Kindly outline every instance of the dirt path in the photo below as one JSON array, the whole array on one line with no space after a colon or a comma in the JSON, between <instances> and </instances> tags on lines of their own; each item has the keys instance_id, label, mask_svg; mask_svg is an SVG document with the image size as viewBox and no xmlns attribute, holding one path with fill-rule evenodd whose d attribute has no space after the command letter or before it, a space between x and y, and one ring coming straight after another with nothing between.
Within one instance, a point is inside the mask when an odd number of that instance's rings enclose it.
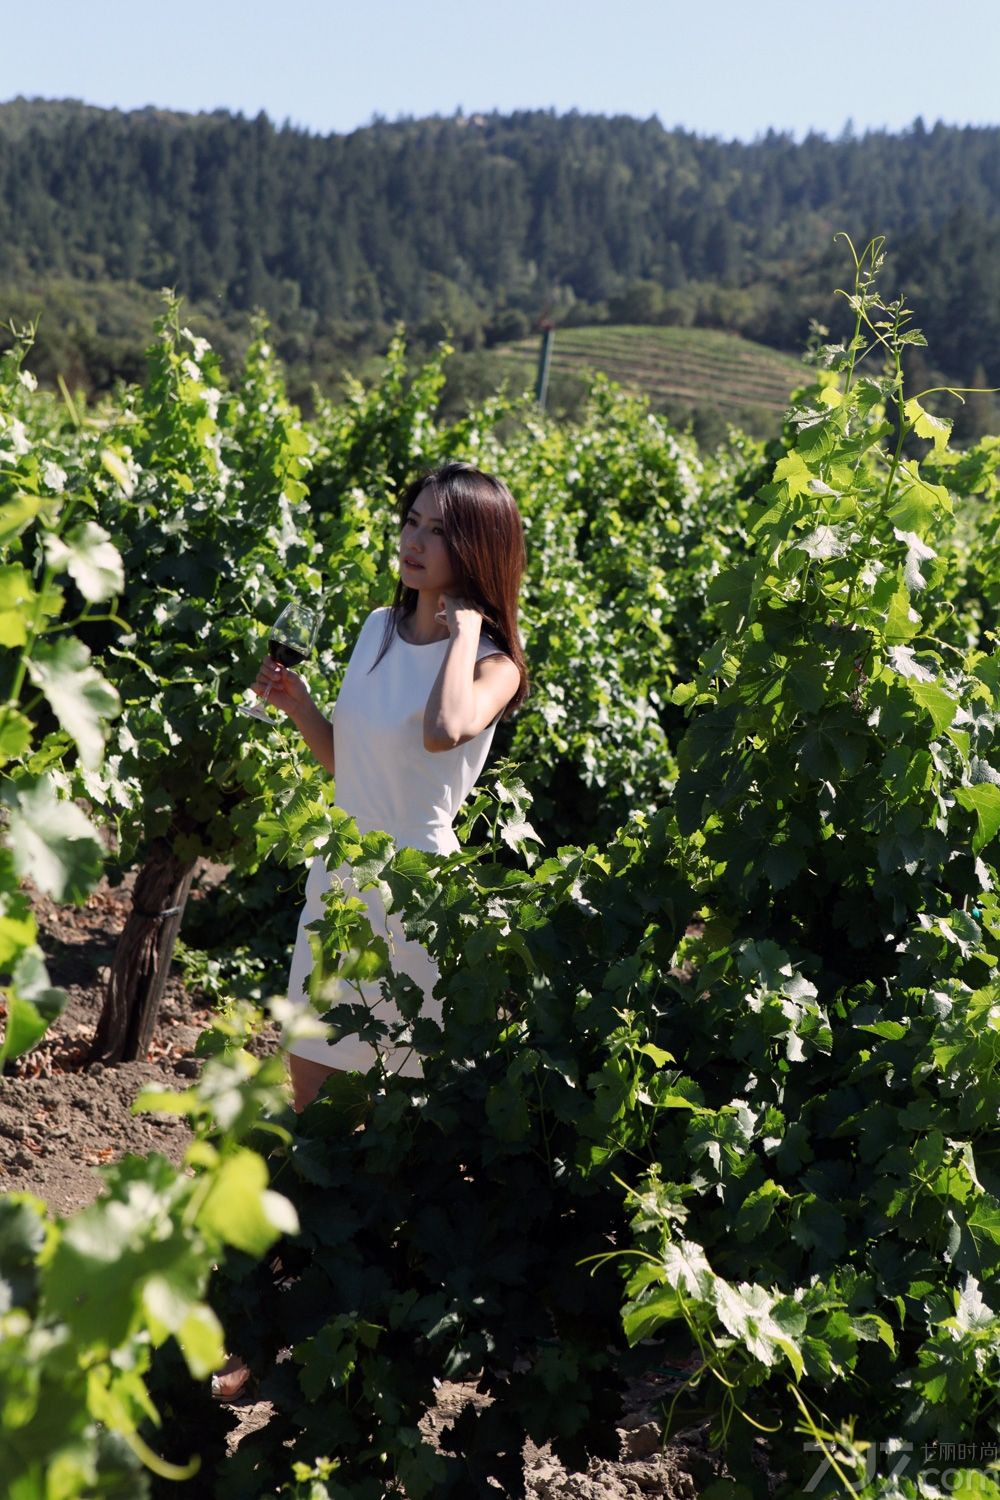
<instances>
[{"instance_id":1,"label":"dirt path","mask_svg":"<svg viewBox=\"0 0 1000 1500\"><path fill-rule=\"evenodd\" d=\"M160 1152L179 1164L189 1138L185 1123L169 1115L132 1115L131 1104L145 1087L183 1089L198 1072L194 1046L211 1015L194 1004L177 976L168 982L153 1047L145 1061L110 1067L85 1062L100 1010L103 979L128 910L131 880L114 889L103 880L82 908L59 908L40 896L33 901L52 981L68 991L68 1006L38 1049L16 1063L14 1076L0 1078L0 1192L29 1191L45 1201L53 1213L65 1216L96 1198L102 1184L97 1168L126 1154ZM642 1496L694 1500L721 1471L707 1453L704 1431L687 1434L660 1451L660 1415L677 1383L653 1375L631 1388L628 1413L619 1432L621 1456L617 1462L595 1461L586 1474L568 1474L546 1449L525 1448L525 1474L528 1494L535 1500L628 1500ZM476 1395L474 1385L444 1384L422 1426L432 1439ZM241 1404L235 1442L268 1420L271 1409L264 1403Z\"/></svg>"}]
</instances>

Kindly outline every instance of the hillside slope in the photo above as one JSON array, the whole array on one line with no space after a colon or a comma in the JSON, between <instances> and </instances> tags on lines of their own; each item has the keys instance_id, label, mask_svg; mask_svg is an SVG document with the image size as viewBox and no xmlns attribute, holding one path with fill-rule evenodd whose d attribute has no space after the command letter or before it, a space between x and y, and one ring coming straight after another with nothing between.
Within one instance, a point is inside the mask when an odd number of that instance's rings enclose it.
<instances>
[{"instance_id":1,"label":"hillside slope","mask_svg":"<svg viewBox=\"0 0 1000 1500\"><path fill-rule=\"evenodd\" d=\"M571 408L595 372L601 372L625 388L648 396L654 408L667 412L675 422L693 420L698 431L715 431L729 424L741 425L761 435L776 433L794 387L803 383L805 373L800 360L736 335L718 330L614 325L560 329L555 332L550 373L551 404L557 409ZM506 378L515 389L534 389L539 359L539 338L526 338L490 351L497 382Z\"/></svg>"}]
</instances>

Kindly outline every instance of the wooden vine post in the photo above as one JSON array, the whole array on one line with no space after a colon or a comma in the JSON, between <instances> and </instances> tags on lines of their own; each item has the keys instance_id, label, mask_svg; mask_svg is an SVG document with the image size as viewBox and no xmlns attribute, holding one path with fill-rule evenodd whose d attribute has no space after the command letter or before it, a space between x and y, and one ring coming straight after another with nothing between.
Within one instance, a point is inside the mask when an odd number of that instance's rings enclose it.
<instances>
[{"instance_id":1,"label":"wooden vine post","mask_svg":"<svg viewBox=\"0 0 1000 1500\"><path fill-rule=\"evenodd\" d=\"M540 319L538 326L542 334L536 378L535 400L544 412L546 405L555 323L546 315Z\"/></svg>"},{"instance_id":2,"label":"wooden vine post","mask_svg":"<svg viewBox=\"0 0 1000 1500\"><path fill-rule=\"evenodd\" d=\"M131 910L117 945L91 1053L91 1060L108 1064L144 1058L151 1043L161 1000L194 872L194 862L181 860L165 837L154 840L134 885Z\"/></svg>"}]
</instances>

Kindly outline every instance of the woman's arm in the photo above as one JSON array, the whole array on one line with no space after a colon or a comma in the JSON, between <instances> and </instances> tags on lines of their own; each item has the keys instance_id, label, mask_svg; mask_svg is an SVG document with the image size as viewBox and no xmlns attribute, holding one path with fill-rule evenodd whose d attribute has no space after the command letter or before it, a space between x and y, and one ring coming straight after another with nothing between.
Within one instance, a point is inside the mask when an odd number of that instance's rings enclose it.
<instances>
[{"instance_id":1,"label":"woman's arm","mask_svg":"<svg viewBox=\"0 0 1000 1500\"><path fill-rule=\"evenodd\" d=\"M261 697L269 687L269 703L287 714L295 724L315 758L331 775L335 775L333 731L331 722L320 712L301 677L296 673L279 665L271 657L265 657L253 688Z\"/></svg>"},{"instance_id":2,"label":"woman's arm","mask_svg":"<svg viewBox=\"0 0 1000 1500\"><path fill-rule=\"evenodd\" d=\"M481 628L481 618L475 610L449 607L448 612L452 633L441 668L429 695L425 710L423 732L424 748L431 752L450 750L475 737L495 719L517 691L520 675L513 661L501 654L476 660Z\"/></svg>"}]
</instances>

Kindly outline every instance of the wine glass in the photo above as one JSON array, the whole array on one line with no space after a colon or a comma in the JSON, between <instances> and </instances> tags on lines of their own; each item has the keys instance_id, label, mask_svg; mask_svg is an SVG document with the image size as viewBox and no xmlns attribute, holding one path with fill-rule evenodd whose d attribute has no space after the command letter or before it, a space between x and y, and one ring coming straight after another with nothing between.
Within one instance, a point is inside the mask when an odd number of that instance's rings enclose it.
<instances>
[{"instance_id":1,"label":"wine glass","mask_svg":"<svg viewBox=\"0 0 1000 1500\"><path fill-rule=\"evenodd\" d=\"M313 649L320 616L314 611L297 603L290 603L284 607L270 630L268 654L274 661L287 668L297 668L309 657ZM239 712L262 722L271 722L266 708L271 688L268 684L259 705L248 706L243 704L238 705Z\"/></svg>"}]
</instances>

